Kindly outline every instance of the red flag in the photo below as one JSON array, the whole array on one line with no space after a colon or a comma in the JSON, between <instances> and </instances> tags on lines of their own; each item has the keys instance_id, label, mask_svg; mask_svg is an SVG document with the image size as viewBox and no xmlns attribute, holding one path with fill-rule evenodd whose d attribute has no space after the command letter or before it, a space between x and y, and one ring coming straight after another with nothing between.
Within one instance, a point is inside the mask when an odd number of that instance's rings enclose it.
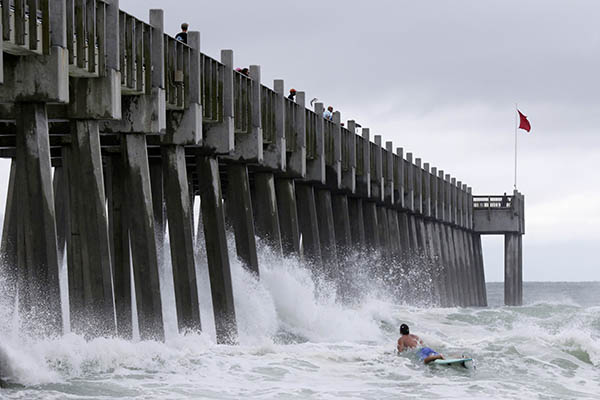
<instances>
[{"instance_id":1,"label":"red flag","mask_svg":"<svg viewBox=\"0 0 600 400\"><path fill-rule=\"evenodd\" d=\"M528 132L530 132L531 128L531 126L526 116L523 114L517 109L520 119L519 129L522 129Z\"/></svg>"}]
</instances>

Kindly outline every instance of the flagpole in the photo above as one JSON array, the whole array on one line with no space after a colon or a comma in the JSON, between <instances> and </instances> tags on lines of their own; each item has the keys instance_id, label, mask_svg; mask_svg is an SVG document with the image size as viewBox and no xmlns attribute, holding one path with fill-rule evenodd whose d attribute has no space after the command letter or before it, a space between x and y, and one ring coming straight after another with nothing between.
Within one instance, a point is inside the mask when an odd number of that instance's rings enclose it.
<instances>
[{"instance_id":1,"label":"flagpole","mask_svg":"<svg viewBox=\"0 0 600 400\"><path fill-rule=\"evenodd\" d=\"M517 118L518 110L518 105L519 104L515 103L515 143L514 150L515 148L514 163L514 188L516 191L517 187L517 136L518 122Z\"/></svg>"}]
</instances>

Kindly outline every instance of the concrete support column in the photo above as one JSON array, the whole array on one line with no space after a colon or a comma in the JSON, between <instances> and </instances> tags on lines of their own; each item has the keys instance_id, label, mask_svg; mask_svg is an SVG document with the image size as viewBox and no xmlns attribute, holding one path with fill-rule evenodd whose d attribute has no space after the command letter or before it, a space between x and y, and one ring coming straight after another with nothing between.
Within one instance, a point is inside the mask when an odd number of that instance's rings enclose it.
<instances>
[{"instance_id":1,"label":"concrete support column","mask_svg":"<svg viewBox=\"0 0 600 400\"><path fill-rule=\"evenodd\" d=\"M197 156L196 160L205 241L215 321L217 339L218 343L231 344L237 342L237 329L231 275L226 236L225 221L218 163L217 159L213 157Z\"/></svg>"},{"instance_id":2,"label":"concrete support column","mask_svg":"<svg viewBox=\"0 0 600 400\"><path fill-rule=\"evenodd\" d=\"M162 150L164 185L167 213L169 225L169 234L176 305L178 325L180 332L190 329L199 331L201 327L195 263L194 257L193 232L187 173L184 147L177 145L163 145Z\"/></svg>"},{"instance_id":3,"label":"concrete support column","mask_svg":"<svg viewBox=\"0 0 600 400\"><path fill-rule=\"evenodd\" d=\"M166 181L163 177L164 171L162 158L153 158L149 160L149 168L152 197L152 202L154 219L155 233L159 259L159 265L163 265L165 236L166 228L166 217L165 194L165 190L164 186Z\"/></svg>"},{"instance_id":4,"label":"concrete support column","mask_svg":"<svg viewBox=\"0 0 600 400\"><path fill-rule=\"evenodd\" d=\"M316 189L315 194L317 216L322 258L324 266L327 270L325 272L330 279L335 279L337 276L337 254L334 221L331 196L331 192L326 189Z\"/></svg>"},{"instance_id":5,"label":"concrete support column","mask_svg":"<svg viewBox=\"0 0 600 400\"><path fill-rule=\"evenodd\" d=\"M227 169L228 186L227 195L227 208L228 212L226 216L228 224L234 229L237 254L247 269L258 275L259 271L254 225L253 205L251 195L247 164L228 164Z\"/></svg>"},{"instance_id":6,"label":"concrete support column","mask_svg":"<svg viewBox=\"0 0 600 400\"><path fill-rule=\"evenodd\" d=\"M398 259L401 257L400 233L398 216L398 212L394 209L388 209L387 211L388 217L389 231L390 245L390 249L392 257Z\"/></svg>"},{"instance_id":7,"label":"concrete support column","mask_svg":"<svg viewBox=\"0 0 600 400\"><path fill-rule=\"evenodd\" d=\"M434 279L439 295L439 305L442 307L448 307L451 302L450 300L449 289L447 281L447 266L444 254L444 244L442 241L441 224L436 221L430 221L430 226L432 237L433 249L435 260L435 265L437 272Z\"/></svg>"},{"instance_id":8,"label":"concrete support column","mask_svg":"<svg viewBox=\"0 0 600 400\"><path fill-rule=\"evenodd\" d=\"M127 134L122 136L126 189L127 206L130 232L130 240L139 328L141 339L147 339L164 340L164 330L158 268L158 252L155 237L154 218L146 140L145 134Z\"/></svg>"},{"instance_id":9,"label":"concrete support column","mask_svg":"<svg viewBox=\"0 0 600 400\"><path fill-rule=\"evenodd\" d=\"M374 250L379 249L379 232L377 214L377 207L375 202L369 201L363 201L363 213L365 232L366 244L369 249Z\"/></svg>"},{"instance_id":10,"label":"concrete support column","mask_svg":"<svg viewBox=\"0 0 600 400\"><path fill-rule=\"evenodd\" d=\"M298 218L301 235L301 240L304 256L311 262L320 266L322 262L318 224L318 218L317 214L314 190L311 185L296 182L296 192L298 211Z\"/></svg>"},{"instance_id":11,"label":"concrete support column","mask_svg":"<svg viewBox=\"0 0 600 400\"><path fill-rule=\"evenodd\" d=\"M15 108L18 116L16 124L16 158L17 168L16 173L18 214L18 236L24 238L18 251L24 256L19 261L20 274L24 279L19 280L19 296L22 309L31 313L31 320L45 328L45 333L52 334L60 332L62 328L62 320L59 281L59 263L58 259L54 197L53 193L51 171L47 112L45 103L17 103Z\"/></svg>"},{"instance_id":12,"label":"concrete support column","mask_svg":"<svg viewBox=\"0 0 600 400\"><path fill-rule=\"evenodd\" d=\"M456 259L459 294L459 301L461 306L465 307L469 305L469 293L468 276L466 267L466 263L464 251L464 247L461 234L459 228L452 227L452 232Z\"/></svg>"},{"instance_id":13,"label":"concrete support column","mask_svg":"<svg viewBox=\"0 0 600 400\"><path fill-rule=\"evenodd\" d=\"M110 245L108 233L108 220L106 208L102 160L100 148L98 121L83 120L71 122L71 149L67 164L69 169L71 217L72 224L71 234L80 236L69 241L69 254L76 254L80 255L69 261L69 290L71 321L72 330L89 336L110 335L115 334L113 292L112 281Z\"/></svg>"},{"instance_id":14,"label":"concrete support column","mask_svg":"<svg viewBox=\"0 0 600 400\"><path fill-rule=\"evenodd\" d=\"M295 186L293 179L283 178L279 178L275 180L276 187L277 207L279 215L281 237L283 250L285 255L292 254L301 255L300 240L300 230L299 226L297 206Z\"/></svg>"},{"instance_id":15,"label":"concrete support column","mask_svg":"<svg viewBox=\"0 0 600 400\"><path fill-rule=\"evenodd\" d=\"M18 268L17 245L17 225L18 215L16 177L16 160L12 159L11 164L4 218L3 225L2 238L0 246L0 271L1 275L8 279L3 296L6 296L8 304L14 304L14 300L16 293L17 272Z\"/></svg>"},{"instance_id":16,"label":"concrete support column","mask_svg":"<svg viewBox=\"0 0 600 400\"><path fill-rule=\"evenodd\" d=\"M446 235L445 240L447 244L448 261L449 277L449 282L452 292L453 296L453 306L457 306L461 305L461 296L459 282L458 264L456 252L455 242L453 232L453 228L448 225L444 225Z\"/></svg>"},{"instance_id":17,"label":"concrete support column","mask_svg":"<svg viewBox=\"0 0 600 400\"><path fill-rule=\"evenodd\" d=\"M405 212L400 212L398 216L399 220L400 240L400 247L403 259L409 258L411 254L410 226L409 221L409 215Z\"/></svg>"},{"instance_id":18,"label":"concrete support column","mask_svg":"<svg viewBox=\"0 0 600 400\"><path fill-rule=\"evenodd\" d=\"M426 243L428 251L428 258L430 261L430 272L432 283L432 296L433 294L432 304L441 306L444 289L444 284L441 278L440 267L440 262L441 258L440 254L439 243L435 229L434 222L430 220L426 220L424 223L425 234L426 238Z\"/></svg>"},{"instance_id":19,"label":"concrete support column","mask_svg":"<svg viewBox=\"0 0 600 400\"><path fill-rule=\"evenodd\" d=\"M351 234L352 243L355 248L360 250L364 249L366 245L365 230L364 218L363 211L363 200L360 198L356 198L352 197L348 199L349 203L349 210Z\"/></svg>"},{"instance_id":20,"label":"concrete support column","mask_svg":"<svg viewBox=\"0 0 600 400\"><path fill-rule=\"evenodd\" d=\"M505 260L505 270L504 297L505 305L514 306L522 305L522 235L518 234L504 234L505 246L505 252L504 256Z\"/></svg>"},{"instance_id":21,"label":"concrete support column","mask_svg":"<svg viewBox=\"0 0 600 400\"><path fill-rule=\"evenodd\" d=\"M468 262L467 264L468 268L470 291L470 306L478 306L480 296L479 292L480 288L478 284L477 270L475 261L473 244L472 239L471 233L463 230L463 238L465 245Z\"/></svg>"},{"instance_id":22,"label":"concrete support column","mask_svg":"<svg viewBox=\"0 0 600 400\"><path fill-rule=\"evenodd\" d=\"M418 255L420 252L419 242L418 238L417 225L416 216L412 214L408 214L409 232L409 242L412 256Z\"/></svg>"},{"instance_id":23,"label":"concrete support column","mask_svg":"<svg viewBox=\"0 0 600 400\"><path fill-rule=\"evenodd\" d=\"M106 184L108 196L108 208L109 230L115 306L117 323L117 332L120 337L127 339L132 339L131 278L131 256L129 238L128 216L126 190L126 172L122 156L111 156L107 158Z\"/></svg>"},{"instance_id":24,"label":"concrete support column","mask_svg":"<svg viewBox=\"0 0 600 400\"><path fill-rule=\"evenodd\" d=\"M343 194L336 194L332 196L332 203L334 224L337 254L341 262L343 261L348 252L352 247L351 226L349 210L349 201L347 196Z\"/></svg>"},{"instance_id":25,"label":"concrete support column","mask_svg":"<svg viewBox=\"0 0 600 400\"><path fill-rule=\"evenodd\" d=\"M485 281L484 265L483 260L482 248L481 239L481 235L473 232L473 242L474 248L478 281L479 288L479 296L480 294L478 305L483 307L487 306L487 293Z\"/></svg>"},{"instance_id":26,"label":"concrete support column","mask_svg":"<svg viewBox=\"0 0 600 400\"><path fill-rule=\"evenodd\" d=\"M391 250L389 223L388 217L387 210L384 206L377 206L377 219L378 223L379 245L382 252L385 258L390 258L392 253Z\"/></svg>"},{"instance_id":27,"label":"concrete support column","mask_svg":"<svg viewBox=\"0 0 600 400\"><path fill-rule=\"evenodd\" d=\"M282 249L280 228L275 187L275 181L273 173L263 172L258 172L254 174L254 184L252 188L252 201L255 218L256 228L256 234L260 237L277 252L281 253Z\"/></svg>"}]
</instances>

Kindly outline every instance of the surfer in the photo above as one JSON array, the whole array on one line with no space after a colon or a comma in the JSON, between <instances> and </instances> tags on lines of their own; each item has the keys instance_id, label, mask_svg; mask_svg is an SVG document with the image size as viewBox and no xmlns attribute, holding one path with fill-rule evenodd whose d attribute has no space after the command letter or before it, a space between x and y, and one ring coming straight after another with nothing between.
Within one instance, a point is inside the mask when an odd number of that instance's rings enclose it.
<instances>
[{"instance_id":1,"label":"surfer","mask_svg":"<svg viewBox=\"0 0 600 400\"><path fill-rule=\"evenodd\" d=\"M399 353L407 349L413 349L418 348L417 353L420 359L426 364L427 364L437 359L444 359L443 355L436 352L432 349L428 347L424 346L423 341L417 336L409 333L409 327L405 324L400 325L400 332L402 336L398 340L397 345L397 349Z\"/></svg>"}]
</instances>

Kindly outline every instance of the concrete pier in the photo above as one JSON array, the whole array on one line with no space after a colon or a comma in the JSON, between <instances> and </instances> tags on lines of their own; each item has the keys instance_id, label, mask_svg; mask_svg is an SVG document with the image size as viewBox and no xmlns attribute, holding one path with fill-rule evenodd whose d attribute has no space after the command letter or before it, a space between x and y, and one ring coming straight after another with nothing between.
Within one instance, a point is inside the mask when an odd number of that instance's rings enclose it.
<instances>
[{"instance_id":1,"label":"concrete pier","mask_svg":"<svg viewBox=\"0 0 600 400\"><path fill-rule=\"evenodd\" d=\"M424 301L445 306L482 306L487 304L481 240L481 234L505 234L506 304L517 305L522 303L522 237L524 230L524 196L516 191L509 196L473 196L469 187L399 147L393 145L352 119L343 125L339 111L325 119L323 102L307 104L305 92L298 90L295 98L288 98L284 80L274 80L272 89L262 80L259 65L250 66L248 76L235 70L233 50L223 49L218 60L202 53L199 32L189 32L187 45L164 33L164 11L151 9L146 22L119 9L118 0L88 2L97 19L86 13L79 2L31 1L17 12L6 6L1 19L4 34L0 45L0 157L12 159L0 253L11 299L17 293L26 324L43 326L46 334L60 333L63 318L70 318L72 330L91 338L106 335L133 336L132 306L133 286L141 339L164 339L164 313L158 269L168 264L164 246L169 243L179 331L201 330L194 247L193 203L197 196L201 198L202 228L196 239L206 250L218 343L236 343L237 327L225 221L235 234L236 254L247 269L259 275L257 240L286 257L299 257L344 290L353 286L345 261L370 256L365 273L377 274L378 281L404 300L412 300L418 288L411 279L432 279ZM58 269L64 259L67 267L70 316L62 316ZM36 30L23 29L36 22Z\"/></svg>"}]
</instances>

